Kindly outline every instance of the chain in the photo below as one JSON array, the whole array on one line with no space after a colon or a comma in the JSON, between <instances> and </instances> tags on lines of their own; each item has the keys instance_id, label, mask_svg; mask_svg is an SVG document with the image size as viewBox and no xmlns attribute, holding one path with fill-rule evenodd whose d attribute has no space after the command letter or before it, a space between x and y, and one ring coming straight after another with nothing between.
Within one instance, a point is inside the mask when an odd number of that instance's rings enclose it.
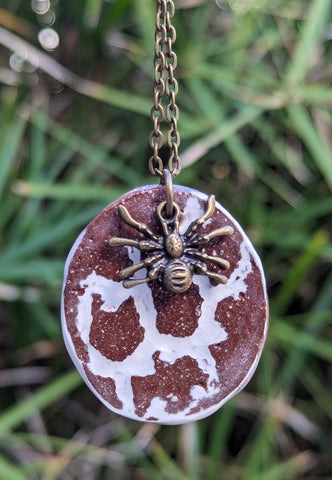
<instances>
[{"instance_id":1,"label":"chain","mask_svg":"<svg viewBox=\"0 0 332 480\"><path fill-rule=\"evenodd\" d=\"M168 169L172 177L179 174L181 170L181 164L178 152L178 148L180 144L180 137L177 126L179 115L179 110L176 104L176 96L178 92L178 83L174 75L174 71L177 65L177 57L173 50L173 45L176 39L176 31L174 27L170 22L175 13L175 7L172 0L157 0L157 8L155 30L154 73L154 84L153 88L154 98L154 102L151 112L151 119L153 123L153 130L150 135L150 145L153 151L153 154L149 161L149 169L152 175L158 176L163 179L165 169L162 161L159 155L159 149L161 149L164 141L163 134L161 130L161 124L165 117L169 125L169 130L167 134L167 142L170 150L170 154L168 162ZM161 102L165 93L168 98L168 104L165 112ZM167 77L165 81L164 77L165 73Z\"/></svg>"}]
</instances>

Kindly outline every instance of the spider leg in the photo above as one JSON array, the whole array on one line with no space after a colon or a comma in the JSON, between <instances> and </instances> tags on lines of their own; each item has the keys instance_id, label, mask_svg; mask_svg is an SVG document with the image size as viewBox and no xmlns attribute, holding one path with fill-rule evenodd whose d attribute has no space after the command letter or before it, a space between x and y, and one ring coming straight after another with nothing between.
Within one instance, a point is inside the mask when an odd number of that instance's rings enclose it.
<instances>
[{"instance_id":1,"label":"spider leg","mask_svg":"<svg viewBox=\"0 0 332 480\"><path fill-rule=\"evenodd\" d=\"M209 242L212 239L216 237L221 236L231 235L234 233L234 229L230 226L226 226L212 231L208 233L200 235L196 235L190 240L189 244L195 246L205 244Z\"/></svg>"},{"instance_id":2,"label":"spider leg","mask_svg":"<svg viewBox=\"0 0 332 480\"><path fill-rule=\"evenodd\" d=\"M111 237L108 241L109 245L113 247L114 246L131 246L139 248L139 241L137 240L129 239L125 238Z\"/></svg>"},{"instance_id":3,"label":"spider leg","mask_svg":"<svg viewBox=\"0 0 332 480\"><path fill-rule=\"evenodd\" d=\"M110 237L108 241L109 245L113 247L114 246L130 246L135 247L141 250L142 251L147 251L160 250L164 247L158 243L153 240L138 240L123 238L114 237Z\"/></svg>"},{"instance_id":4,"label":"spider leg","mask_svg":"<svg viewBox=\"0 0 332 480\"><path fill-rule=\"evenodd\" d=\"M205 275L210 278L213 279L222 284L226 284L228 280L225 276L212 272L208 271L207 267L202 262L198 261L194 262L192 262L193 267L197 274L201 275Z\"/></svg>"},{"instance_id":5,"label":"spider leg","mask_svg":"<svg viewBox=\"0 0 332 480\"><path fill-rule=\"evenodd\" d=\"M152 256L137 264L128 267L123 269L120 273L121 278L124 280L131 276L138 271L144 268L151 267L163 257L164 257L164 254L157 254L153 256Z\"/></svg>"},{"instance_id":6,"label":"spider leg","mask_svg":"<svg viewBox=\"0 0 332 480\"><path fill-rule=\"evenodd\" d=\"M119 213L121 217L125 223L138 231L142 233L146 236L149 237L156 242L158 242L158 236L154 234L152 230L145 224L137 221L132 217L131 216L128 211L123 205L119 205L118 210Z\"/></svg>"},{"instance_id":7,"label":"spider leg","mask_svg":"<svg viewBox=\"0 0 332 480\"><path fill-rule=\"evenodd\" d=\"M198 252L197 250L193 249L185 249L185 254L196 258L200 260L205 262L208 261L213 263L225 270L229 269L230 265L230 263L226 260L218 257L212 256L207 255L206 253Z\"/></svg>"},{"instance_id":8,"label":"spider leg","mask_svg":"<svg viewBox=\"0 0 332 480\"><path fill-rule=\"evenodd\" d=\"M153 280L156 280L164 269L167 262L167 258L162 258L150 269L146 277L142 279L126 279L123 281L123 285L125 288L129 288L142 284L147 283Z\"/></svg>"},{"instance_id":9,"label":"spider leg","mask_svg":"<svg viewBox=\"0 0 332 480\"><path fill-rule=\"evenodd\" d=\"M211 194L208 198L206 211L203 216L202 216L190 224L183 237L187 240L191 239L201 225L212 216L215 210L215 196Z\"/></svg>"}]
</instances>

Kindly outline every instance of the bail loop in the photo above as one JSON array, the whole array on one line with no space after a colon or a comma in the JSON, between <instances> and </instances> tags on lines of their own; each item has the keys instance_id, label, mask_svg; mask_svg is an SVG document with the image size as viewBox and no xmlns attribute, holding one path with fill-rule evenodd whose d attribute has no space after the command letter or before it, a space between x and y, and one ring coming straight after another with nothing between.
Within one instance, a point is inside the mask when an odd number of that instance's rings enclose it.
<instances>
[{"instance_id":1,"label":"bail loop","mask_svg":"<svg viewBox=\"0 0 332 480\"><path fill-rule=\"evenodd\" d=\"M171 218L173 216L174 208L174 200L173 183L172 176L169 170L164 168L163 172L163 176L161 178L161 184L165 185L166 193L166 200L165 204L166 216L167 218Z\"/></svg>"}]
</instances>

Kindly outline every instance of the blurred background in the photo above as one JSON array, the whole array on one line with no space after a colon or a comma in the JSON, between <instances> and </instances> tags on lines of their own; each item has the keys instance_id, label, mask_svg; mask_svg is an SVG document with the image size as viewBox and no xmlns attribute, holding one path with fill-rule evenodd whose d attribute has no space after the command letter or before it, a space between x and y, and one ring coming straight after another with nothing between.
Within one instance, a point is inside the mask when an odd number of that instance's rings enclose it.
<instances>
[{"instance_id":1,"label":"blurred background","mask_svg":"<svg viewBox=\"0 0 332 480\"><path fill-rule=\"evenodd\" d=\"M332 14L329 0L176 0L176 15L178 67L182 171L175 181L214 195L242 224L261 256L266 272L271 305L269 338L256 374L244 391L209 418L186 426L163 427L127 420L106 410L82 383L67 354L62 340L59 310L64 260L77 235L103 207L133 187L157 182L148 173L150 121L155 0L0 0L0 365L0 480L90 480L94 479L245 480L332 479L332 391L330 387L332 375L332 209L331 60Z\"/></svg>"}]
</instances>

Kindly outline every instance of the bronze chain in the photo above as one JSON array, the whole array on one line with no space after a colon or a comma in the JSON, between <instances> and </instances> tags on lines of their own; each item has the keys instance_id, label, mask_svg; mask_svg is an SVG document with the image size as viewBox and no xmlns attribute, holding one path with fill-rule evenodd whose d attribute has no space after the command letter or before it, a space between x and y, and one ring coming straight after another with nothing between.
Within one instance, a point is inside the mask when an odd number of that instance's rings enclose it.
<instances>
[{"instance_id":1,"label":"bronze chain","mask_svg":"<svg viewBox=\"0 0 332 480\"><path fill-rule=\"evenodd\" d=\"M178 148L180 144L180 136L178 130L177 124L179 116L179 110L176 104L176 96L178 92L178 83L174 75L174 71L177 65L177 57L173 50L173 45L176 39L176 30L170 21L176 12L173 0L157 0L157 8L155 30L154 73L154 84L153 88L154 98L154 104L151 110L151 117L153 124L153 130L150 135L150 145L153 151L153 154L149 161L149 169L152 175L158 176L163 179L165 169L162 160L159 155L159 150L163 145L163 134L161 130L161 124L165 117L169 125L169 130L167 134L167 142L170 150L170 154L168 162L168 169L172 177L179 174L181 170L181 164L178 152ZM162 100L165 93L168 98L168 104L166 108L166 115L162 104ZM163 78L166 73L167 79Z\"/></svg>"}]
</instances>

